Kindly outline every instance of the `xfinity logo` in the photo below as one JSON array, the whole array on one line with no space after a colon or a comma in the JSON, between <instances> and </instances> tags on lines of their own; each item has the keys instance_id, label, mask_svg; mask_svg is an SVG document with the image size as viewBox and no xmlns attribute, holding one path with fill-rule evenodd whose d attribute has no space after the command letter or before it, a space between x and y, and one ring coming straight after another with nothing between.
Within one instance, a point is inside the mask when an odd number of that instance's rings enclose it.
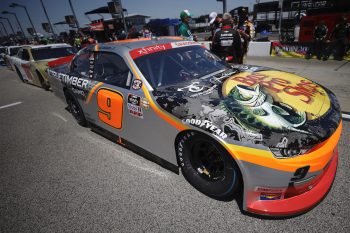
<instances>
[{"instance_id":1,"label":"xfinity logo","mask_svg":"<svg viewBox=\"0 0 350 233\"><path fill-rule=\"evenodd\" d=\"M139 55L146 55L150 53L153 53L159 51L166 50L166 49L165 45L156 45L154 46L146 47L138 50Z\"/></svg>"}]
</instances>

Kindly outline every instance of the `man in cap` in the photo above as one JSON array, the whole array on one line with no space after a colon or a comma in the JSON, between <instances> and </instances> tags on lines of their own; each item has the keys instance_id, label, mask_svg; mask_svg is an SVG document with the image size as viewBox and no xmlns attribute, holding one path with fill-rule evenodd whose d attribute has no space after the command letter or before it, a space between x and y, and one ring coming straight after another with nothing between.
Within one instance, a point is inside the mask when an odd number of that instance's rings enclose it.
<instances>
[{"instance_id":1,"label":"man in cap","mask_svg":"<svg viewBox=\"0 0 350 233\"><path fill-rule=\"evenodd\" d=\"M336 50L334 55L334 59L339 60L343 60L344 55L346 54L348 42L350 42L348 40L350 33L350 26L348 22L348 20L344 15L341 19L339 24L337 24L333 32L332 33L331 38L334 37L333 48L337 49Z\"/></svg>"},{"instance_id":2,"label":"man in cap","mask_svg":"<svg viewBox=\"0 0 350 233\"><path fill-rule=\"evenodd\" d=\"M217 31L219 31L221 27L221 24L222 18L220 18L216 12L211 12L209 16L209 21L211 33L211 38L213 38L213 37Z\"/></svg>"},{"instance_id":3,"label":"man in cap","mask_svg":"<svg viewBox=\"0 0 350 233\"><path fill-rule=\"evenodd\" d=\"M324 49L326 46L325 40L328 32L328 29L326 25L324 20L322 20L315 26L313 37L314 35L314 40L312 45L306 54L305 58L308 59L309 59L314 55L312 54L316 54L318 60L319 59L320 60L324 55Z\"/></svg>"},{"instance_id":4,"label":"man in cap","mask_svg":"<svg viewBox=\"0 0 350 233\"><path fill-rule=\"evenodd\" d=\"M186 39L191 40L196 40L196 39L192 34L189 26L189 22L191 18L192 17L190 12L187 10L182 10L180 14L180 18L182 22L179 27L178 32L178 34Z\"/></svg>"},{"instance_id":5,"label":"man in cap","mask_svg":"<svg viewBox=\"0 0 350 233\"><path fill-rule=\"evenodd\" d=\"M213 39L212 50L214 53L222 59L227 61L230 62L242 64L242 44L240 36L238 31L232 28L233 26L232 18L227 18L222 20L222 26L220 31L216 32Z\"/></svg>"}]
</instances>

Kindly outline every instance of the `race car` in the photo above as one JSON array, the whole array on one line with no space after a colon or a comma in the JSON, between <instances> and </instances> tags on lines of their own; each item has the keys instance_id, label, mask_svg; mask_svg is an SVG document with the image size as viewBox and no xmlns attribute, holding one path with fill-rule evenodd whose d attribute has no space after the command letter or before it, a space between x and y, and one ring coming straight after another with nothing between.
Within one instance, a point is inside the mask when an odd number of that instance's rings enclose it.
<instances>
[{"instance_id":1,"label":"race car","mask_svg":"<svg viewBox=\"0 0 350 233\"><path fill-rule=\"evenodd\" d=\"M243 194L243 209L254 214L276 216L294 215L307 211L321 201L330 188L335 176L338 160L337 144L342 130L341 111L335 95L329 90L309 80L290 73L280 71L265 67L242 65L232 66L222 61L199 43L173 38L156 38L131 40L93 45L79 51L72 61L55 61L48 70L49 77L54 93L68 104L69 110L80 125L89 126L97 132L112 140L141 154L176 172L180 169L188 182L198 190L208 196L220 200L231 200L241 189Z\"/></svg>"},{"instance_id":2,"label":"race car","mask_svg":"<svg viewBox=\"0 0 350 233\"><path fill-rule=\"evenodd\" d=\"M77 52L75 48L67 44L52 44L48 45L27 45L20 48L16 56L12 57L12 61L14 69L21 80L28 83L41 87L49 91L50 86L49 79L48 81L46 70L48 68L47 63L58 58L65 57L73 56Z\"/></svg>"}]
</instances>

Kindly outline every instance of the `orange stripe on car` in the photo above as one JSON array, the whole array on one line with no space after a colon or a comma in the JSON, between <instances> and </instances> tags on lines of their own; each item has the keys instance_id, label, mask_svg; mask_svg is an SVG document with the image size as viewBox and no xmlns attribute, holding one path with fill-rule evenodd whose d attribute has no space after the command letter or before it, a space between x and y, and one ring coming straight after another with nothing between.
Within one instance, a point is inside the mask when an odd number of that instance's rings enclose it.
<instances>
[{"instance_id":1,"label":"orange stripe on car","mask_svg":"<svg viewBox=\"0 0 350 233\"><path fill-rule=\"evenodd\" d=\"M145 85L142 85L142 89L147 99L149 100L151 108L155 111L154 112L164 120L177 129L181 131L184 130L188 129L188 127L181 122L181 121L176 118L172 116L168 113L161 110L154 102L152 98ZM141 80L135 68L130 60L128 59L129 64L132 69L133 73L135 74L136 78L137 79Z\"/></svg>"},{"instance_id":2,"label":"orange stripe on car","mask_svg":"<svg viewBox=\"0 0 350 233\"><path fill-rule=\"evenodd\" d=\"M292 158L280 159L275 158L272 152L264 150L229 144L221 143L227 150L235 159L266 167L273 169L289 172L294 172L298 168L305 166L310 165L310 172L314 172L323 169L330 160L332 158L334 149L336 148L341 134L342 128L342 121L338 128L331 137L322 143L310 152L303 155L297 156Z\"/></svg>"},{"instance_id":3,"label":"orange stripe on car","mask_svg":"<svg viewBox=\"0 0 350 233\"><path fill-rule=\"evenodd\" d=\"M102 82L100 82L97 84L91 89L85 102L85 104L89 104L89 102L90 102L94 92L96 92L94 91L104 83Z\"/></svg>"}]
</instances>

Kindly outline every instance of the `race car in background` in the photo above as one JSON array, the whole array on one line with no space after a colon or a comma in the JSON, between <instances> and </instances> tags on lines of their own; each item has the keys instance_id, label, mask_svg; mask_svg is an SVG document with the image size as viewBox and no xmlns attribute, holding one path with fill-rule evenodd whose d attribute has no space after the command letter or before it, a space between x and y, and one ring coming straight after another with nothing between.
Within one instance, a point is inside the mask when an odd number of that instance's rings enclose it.
<instances>
[{"instance_id":1,"label":"race car in background","mask_svg":"<svg viewBox=\"0 0 350 233\"><path fill-rule=\"evenodd\" d=\"M51 44L49 45L27 45L20 48L17 55L12 58L12 62L15 70L20 79L25 82L39 86L47 90L51 87L47 76L46 69L48 68L47 63L58 58L65 57L73 56L77 52L75 48L67 44Z\"/></svg>"},{"instance_id":2,"label":"race car in background","mask_svg":"<svg viewBox=\"0 0 350 233\"><path fill-rule=\"evenodd\" d=\"M257 66L229 66L196 42L167 38L133 40L93 45L79 51L71 62L49 68L48 73L54 94L66 102L73 116L80 125L92 127L96 131L126 147L130 148L168 168L178 172L180 167L184 176L196 189L210 197L220 200L230 200L240 188L243 189L243 209L255 214L279 216L293 215L306 211L316 205L326 195L335 177L338 159L337 146L342 127L340 107L334 94L327 89L309 80L293 74Z\"/></svg>"}]
</instances>

